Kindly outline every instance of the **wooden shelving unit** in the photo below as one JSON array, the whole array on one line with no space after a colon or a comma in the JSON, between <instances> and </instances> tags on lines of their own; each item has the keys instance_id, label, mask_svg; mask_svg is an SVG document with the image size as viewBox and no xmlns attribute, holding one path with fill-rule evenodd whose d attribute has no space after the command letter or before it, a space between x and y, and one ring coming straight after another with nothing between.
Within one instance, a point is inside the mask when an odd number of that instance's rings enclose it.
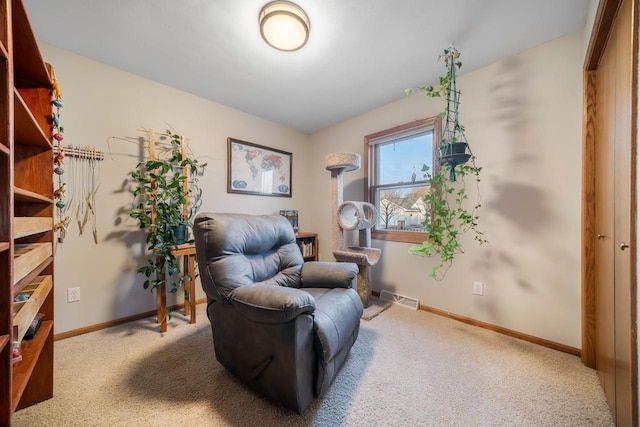
<instances>
[{"instance_id":1,"label":"wooden shelving unit","mask_svg":"<svg viewBox=\"0 0 640 427\"><path fill-rule=\"evenodd\" d=\"M296 234L296 240L305 261L318 261L318 238L316 233L300 232Z\"/></svg>"},{"instance_id":2,"label":"wooden shelving unit","mask_svg":"<svg viewBox=\"0 0 640 427\"><path fill-rule=\"evenodd\" d=\"M52 118L50 66L43 61L24 7L21 0L0 0L0 396L0 425L9 425L14 411L51 398L53 394L53 332L54 310L53 215L54 211L53 188L53 159ZM38 313L44 314L42 326L31 340L23 340L27 328ZM22 361L13 362L13 341L21 342ZM29 299L14 303L14 296L22 292Z\"/></svg>"}]
</instances>

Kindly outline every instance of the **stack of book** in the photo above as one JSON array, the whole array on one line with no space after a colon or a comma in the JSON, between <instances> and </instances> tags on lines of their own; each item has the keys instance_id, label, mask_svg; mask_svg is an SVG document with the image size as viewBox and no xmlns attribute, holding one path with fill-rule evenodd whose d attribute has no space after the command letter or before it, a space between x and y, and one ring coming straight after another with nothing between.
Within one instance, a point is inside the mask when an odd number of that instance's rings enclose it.
<instances>
[{"instance_id":1,"label":"stack of book","mask_svg":"<svg viewBox=\"0 0 640 427\"><path fill-rule=\"evenodd\" d=\"M285 216L291 224L296 234L297 233L298 233L299 228L298 223L298 210L280 210L280 215Z\"/></svg>"},{"instance_id":2,"label":"stack of book","mask_svg":"<svg viewBox=\"0 0 640 427\"><path fill-rule=\"evenodd\" d=\"M314 243L310 241L299 241L298 243L303 256L304 257L309 257L314 256Z\"/></svg>"}]
</instances>

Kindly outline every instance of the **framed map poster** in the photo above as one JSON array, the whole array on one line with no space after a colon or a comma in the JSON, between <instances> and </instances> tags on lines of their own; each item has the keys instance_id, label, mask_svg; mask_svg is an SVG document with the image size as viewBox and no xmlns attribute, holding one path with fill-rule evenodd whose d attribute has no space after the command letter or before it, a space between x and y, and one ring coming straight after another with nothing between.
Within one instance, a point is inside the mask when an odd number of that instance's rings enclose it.
<instances>
[{"instance_id":1,"label":"framed map poster","mask_svg":"<svg viewBox=\"0 0 640 427\"><path fill-rule=\"evenodd\" d=\"M227 138L227 146L228 159L227 166L228 178L227 193L235 193L270 196L292 197L292 185L291 181L292 171L292 154L287 152L232 138Z\"/></svg>"}]
</instances>

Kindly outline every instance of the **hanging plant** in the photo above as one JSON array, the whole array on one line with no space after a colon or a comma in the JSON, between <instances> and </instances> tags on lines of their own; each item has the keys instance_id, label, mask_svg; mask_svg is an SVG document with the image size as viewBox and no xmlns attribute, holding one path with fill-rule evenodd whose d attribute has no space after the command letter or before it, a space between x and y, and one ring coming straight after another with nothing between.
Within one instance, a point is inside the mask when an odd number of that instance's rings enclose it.
<instances>
[{"instance_id":1,"label":"hanging plant","mask_svg":"<svg viewBox=\"0 0 640 427\"><path fill-rule=\"evenodd\" d=\"M193 219L201 204L201 190L198 186L198 176L203 174L206 163L200 164L198 160L187 156L183 159L182 137L168 130L166 134L170 139L170 149L153 159L138 163L135 170L129 173L136 186L133 193L137 202L129 212L130 217L138 220L140 228L146 230L146 243L151 254L146 265L140 267L137 271L145 276L144 288L153 290L169 278L170 290L173 294L183 285L185 280L192 280L191 276L182 276L177 258L172 251L178 244L193 243L193 239L185 240L184 229L193 226ZM183 167L188 171L187 175L182 174ZM182 185L187 181L187 186Z\"/></svg>"},{"instance_id":2,"label":"hanging plant","mask_svg":"<svg viewBox=\"0 0 640 427\"><path fill-rule=\"evenodd\" d=\"M422 86L417 89L430 97L444 97L446 101L446 109L437 117L444 120L442 136L435 151L436 155L436 171L432 174L428 165L423 165L422 172L431 189L424 198L429 213L423 223L426 231L426 240L419 246L410 247L410 254L429 257L436 256L440 257L440 262L434 266L429 276L441 281L457 254L464 252L460 239L462 235L469 231L474 232L474 238L479 245L487 242L483 232L479 230L476 210L480 208L480 196L479 187L481 167L476 166L474 157L471 151L459 119L460 92L457 88L456 75L461 66L459 52L451 45L439 58L443 57L447 73L439 78L439 84L435 86ZM476 183L478 199L471 209L467 208L469 203L466 187L468 177L472 177ZM413 95L418 91L407 88L406 95Z\"/></svg>"}]
</instances>

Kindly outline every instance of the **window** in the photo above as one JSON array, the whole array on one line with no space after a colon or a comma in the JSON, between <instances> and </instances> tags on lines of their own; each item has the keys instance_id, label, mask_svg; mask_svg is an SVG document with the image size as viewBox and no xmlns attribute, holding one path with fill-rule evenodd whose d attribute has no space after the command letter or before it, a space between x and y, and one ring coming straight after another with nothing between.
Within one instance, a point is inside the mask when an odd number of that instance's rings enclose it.
<instances>
[{"instance_id":1,"label":"window","mask_svg":"<svg viewBox=\"0 0 640 427\"><path fill-rule=\"evenodd\" d=\"M440 121L435 116L406 124L365 136L365 152L366 193L367 201L375 205L378 211L377 223L372 232L372 238L376 239L418 243L423 242L425 230L423 224L429 217L428 208L423 200L429 189L428 182L424 179L423 164L429 165L429 171L434 172L433 156L434 142L440 138Z\"/></svg>"}]
</instances>

